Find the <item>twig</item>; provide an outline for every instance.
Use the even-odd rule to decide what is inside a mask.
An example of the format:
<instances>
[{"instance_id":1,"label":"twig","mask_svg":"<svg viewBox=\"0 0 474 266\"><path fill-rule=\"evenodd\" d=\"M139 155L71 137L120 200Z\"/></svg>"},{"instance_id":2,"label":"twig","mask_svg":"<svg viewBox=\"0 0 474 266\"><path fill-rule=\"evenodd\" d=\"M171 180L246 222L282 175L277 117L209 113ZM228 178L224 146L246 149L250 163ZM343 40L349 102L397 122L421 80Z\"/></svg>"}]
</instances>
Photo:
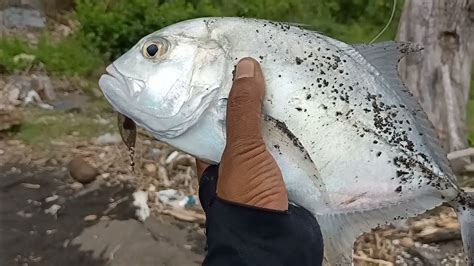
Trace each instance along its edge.
<instances>
[{"instance_id":1,"label":"twig","mask_svg":"<svg viewBox=\"0 0 474 266\"><path fill-rule=\"evenodd\" d=\"M365 262L376 263L379 265L384 265L391 266L395 265L391 262L387 261L378 259L374 259L366 257L359 256L354 254L353 257L354 260L365 261Z\"/></svg>"},{"instance_id":2,"label":"twig","mask_svg":"<svg viewBox=\"0 0 474 266\"><path fill-rule=\"evenodd\" d=\"M120 204L128 200L128 198L130 197L126 196L124 197L123 197L119 199L114 202L109 204L109 207L102 213L105 215L106 215L112 211L114 209Z\"/></svg>"},{"instance_id":3,"label":"twig","mask_svg":"<svg viewBox=\"0 0 474 266\"><path fill-rule=\"evenodd\" d=\"M185 210L171 209L173 210L163 210L159 213L170 215L174 217L179 220L187 222L196 222L202 224L206 223L205 222L205 216L202 214L189 211Z\"/></svg>"}]
</instances>

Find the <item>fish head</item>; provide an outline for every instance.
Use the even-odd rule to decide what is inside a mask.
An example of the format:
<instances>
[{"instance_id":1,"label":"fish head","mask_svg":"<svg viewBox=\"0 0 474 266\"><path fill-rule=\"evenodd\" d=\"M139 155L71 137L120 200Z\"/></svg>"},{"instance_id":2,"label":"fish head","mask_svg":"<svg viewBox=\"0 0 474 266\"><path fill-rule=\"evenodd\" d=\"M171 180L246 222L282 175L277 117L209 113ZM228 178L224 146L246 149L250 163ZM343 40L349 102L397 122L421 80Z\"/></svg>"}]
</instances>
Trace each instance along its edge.
<instances>
[{"instance_id":1,"label":"fish head","mask_svg":"<svg viewBox=\"0 0 474 266\"><path fill-rule=\"evenodd\" d=\"M147 36L142 39L131 49L116 60L106 68L107 73L100 78L99 85L107 99L117 111L130 118L150 131L156 136L161 137L172 138L180 135L197 122L199 118L217 96L217 92L224 80L226 69L226 55L224 50L218 42L212 39L206 23L202 20L194 20L175 24Z\"/></svg>"}]
</instances>

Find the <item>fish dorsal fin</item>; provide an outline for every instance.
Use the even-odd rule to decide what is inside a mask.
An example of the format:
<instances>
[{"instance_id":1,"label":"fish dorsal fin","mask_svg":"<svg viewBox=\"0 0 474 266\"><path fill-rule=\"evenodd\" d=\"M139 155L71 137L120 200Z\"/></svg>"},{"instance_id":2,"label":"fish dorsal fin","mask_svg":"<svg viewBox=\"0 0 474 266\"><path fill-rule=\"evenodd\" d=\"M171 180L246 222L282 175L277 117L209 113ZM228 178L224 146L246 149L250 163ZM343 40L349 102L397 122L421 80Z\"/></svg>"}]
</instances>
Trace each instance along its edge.
<instances>
[{"instance_id":1,"label":"fish dorsal fin","mask_svg":"<svg viewBox=\"0 0 474 266\"><path fill-rule=\"evenodd\" d=\"M408 54L421 51L423 47L417 44L406 42L387 41L373 44L357 44L352 46L360 55L378 71L386 82L403 101L408 109L413 115L417 127L424 137L425 143L432 152L432 158L454 185L456 181L445 152L442 148L439 142L438 136L433 126L428 117L417 100L400 79L398 71L398 64L401 59Z\"/></svg>"},{"instance_id":2,"label":"fish dorsal fin","mask_svg":"<svg viewBox=\"0 0 474 266\"><path fill-rule=\"evenodd\" d=\"M383 73L394 75L398 77L398 73L397 69L398 63L405 55L423 50L422 46L414 43L404 42L389 41L385 42L378 43L372 44L358 44L352 45L367 61L380 71L387 70L393 73Z\"/></svg>"}]
</instances>

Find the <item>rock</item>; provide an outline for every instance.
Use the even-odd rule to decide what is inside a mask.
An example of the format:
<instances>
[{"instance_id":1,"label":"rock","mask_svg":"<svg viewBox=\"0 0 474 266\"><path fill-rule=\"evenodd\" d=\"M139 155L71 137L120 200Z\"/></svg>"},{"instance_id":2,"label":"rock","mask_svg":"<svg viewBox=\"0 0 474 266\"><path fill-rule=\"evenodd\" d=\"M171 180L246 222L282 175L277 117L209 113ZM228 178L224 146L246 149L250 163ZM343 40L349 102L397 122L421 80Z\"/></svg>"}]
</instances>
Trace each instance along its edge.
<instances>
[{"instance_id":1,"label":"rock","mask_svg":"<svg viewBox=\"0 0 474 266\"><path fill-rule=\"evenodd\" d=\"M117 133L111 134L112 133L107 133L105 134L100 136L96 139L95 144L100 145L107 145L118 144L122 142L121 136Z\"/></svg>"},{"instance_id":2,"label":"rock","mask_svg":"<svg viewBox=\"0 0 474 266\"><path fill-rule=\"evenodd\" d=\"M22 8L10 7L12 8L6 8L3 12L3 20L5 28L45 28L45 19L41 15L39 11L37 10Z\"/></svg>"},{"instance_id":3,"label":"rock","mask_svg":"<svg viewBox=\"0 0 474 266\"><path fill-rule=\"evenodd\" d=\"M56 94L53 87L52 83L50 79L47 75L32 75L31 86L32 88L40 94L41 98L47 101L51 101L56 99Z\"/></svg>"},{"instance_id":4,"label":"rock","mask_svg":"<svg viewBox=\"0 0 474 266\"><path fill-rule=\"evenodd\" d=\"M95 221L97 218L97 216L92 214L93 215L88 215L84 217L84 221L88 222L93 221Z\"/></svg>"},{"instance_id":5,"label":"rock","mask_svg":"<svg viewBox=\"0 0 474 266\"><path fill-rule=\"evenodd\" d=\"M92 166L80 157L76 157L70 162L68 166L71 177L77 181L83 184L86 184L91 182L95 180L97 175L99 174L98 170Z\"/></svg>"}]
</instances>

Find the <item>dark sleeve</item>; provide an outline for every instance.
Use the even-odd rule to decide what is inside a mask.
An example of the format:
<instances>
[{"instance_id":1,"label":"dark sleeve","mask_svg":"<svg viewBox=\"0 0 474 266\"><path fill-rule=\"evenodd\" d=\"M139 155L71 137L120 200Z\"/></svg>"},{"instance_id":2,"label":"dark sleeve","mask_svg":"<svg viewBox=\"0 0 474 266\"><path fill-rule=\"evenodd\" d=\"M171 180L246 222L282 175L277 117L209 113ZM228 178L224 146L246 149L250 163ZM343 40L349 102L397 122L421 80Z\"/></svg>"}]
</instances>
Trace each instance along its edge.
<instances>
[{"instance_id":1,"label":"dark sleeve","mask_svg":"<svg viewBox=\"0 0 474 266\"><path fill-rule=\"evenodd\" d=\"M307 266L322 265L323 255L323 243L320 228L314 216L305 209L294 205L289 204L289 210L285 212L259 208L235 203L218 198L215 193L217 180L218 166L210 166L203 174L200 181L199 197L207 218L206 225L207 245L208 253L202 265L206 266L269 265L275 266L280 265L290 265Z\"/></svg>"}]
</instances>

